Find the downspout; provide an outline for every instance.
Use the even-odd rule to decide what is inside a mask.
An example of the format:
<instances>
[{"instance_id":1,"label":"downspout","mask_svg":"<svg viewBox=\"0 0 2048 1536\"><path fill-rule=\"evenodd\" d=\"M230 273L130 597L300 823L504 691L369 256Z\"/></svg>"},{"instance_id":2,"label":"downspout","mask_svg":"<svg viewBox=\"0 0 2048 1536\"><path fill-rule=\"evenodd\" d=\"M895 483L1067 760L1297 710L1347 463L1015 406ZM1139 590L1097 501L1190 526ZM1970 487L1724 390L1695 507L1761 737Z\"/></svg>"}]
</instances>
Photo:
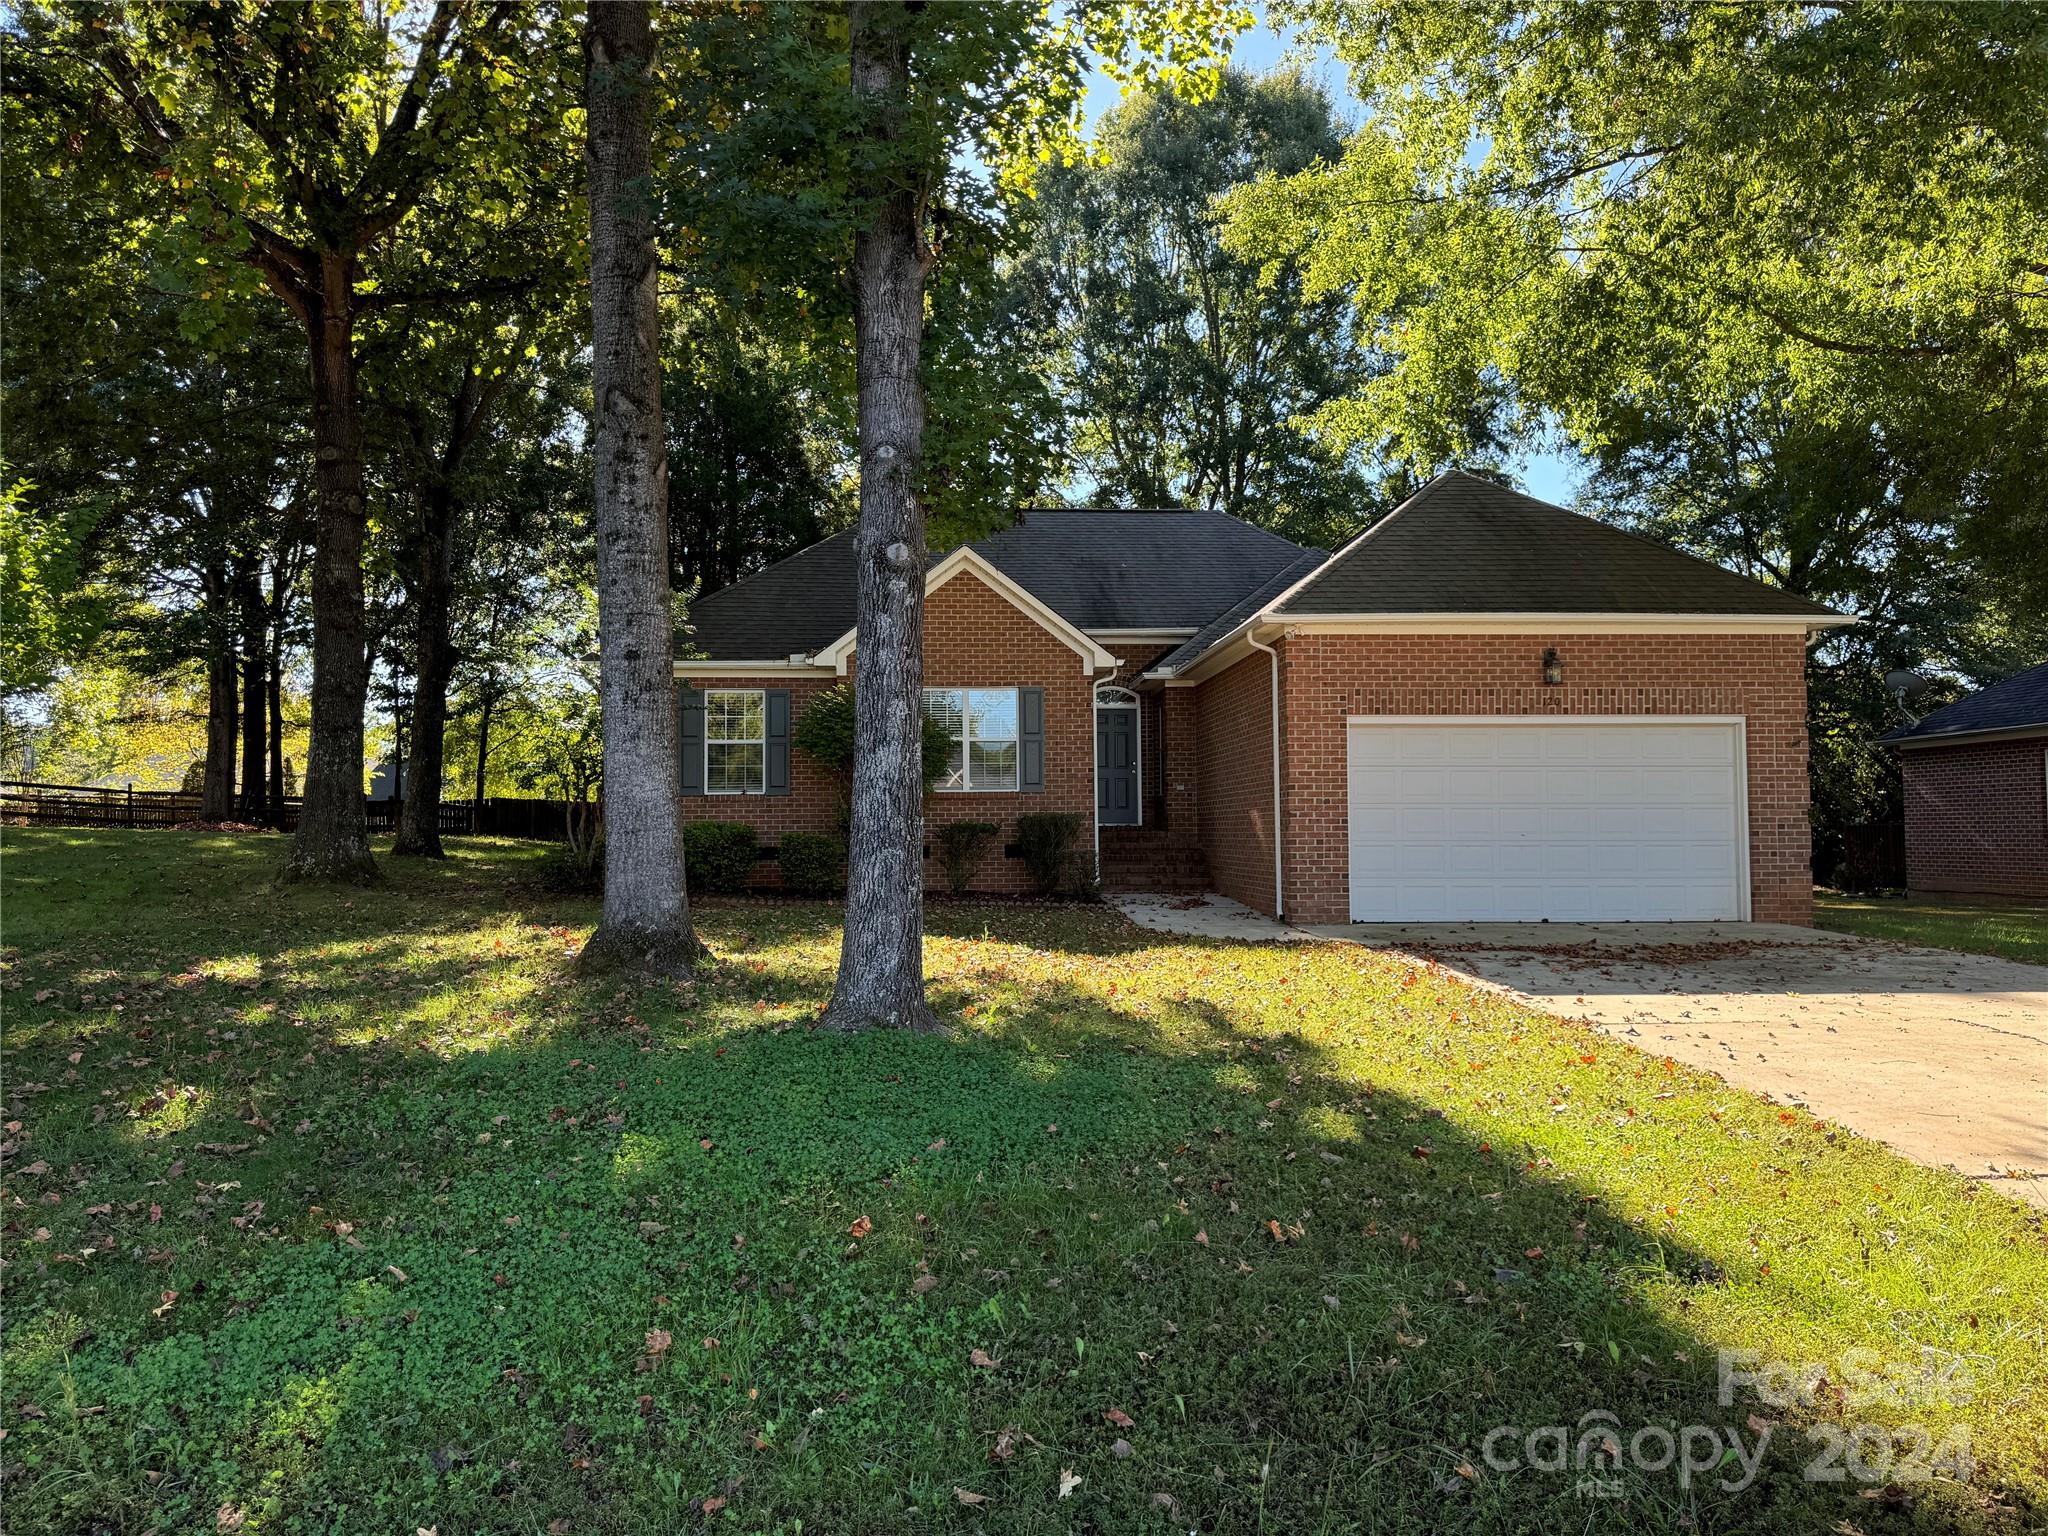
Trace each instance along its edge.
<instances>
[{"instance_id":1,"label":"downspout","mask_svg":"<svg viewBox=\"0 0 2048 1536\"><path fill-rule=\"evenodd\" d=\"M1273 810L1273 843L1276 920L1285 920L1282 815L1280 672L1278 651L1259 640L1254 631L1248 630L1246 637L1252 648L1266 653L1270 659L1271 742Z\"/></svg>"}]
</instances>

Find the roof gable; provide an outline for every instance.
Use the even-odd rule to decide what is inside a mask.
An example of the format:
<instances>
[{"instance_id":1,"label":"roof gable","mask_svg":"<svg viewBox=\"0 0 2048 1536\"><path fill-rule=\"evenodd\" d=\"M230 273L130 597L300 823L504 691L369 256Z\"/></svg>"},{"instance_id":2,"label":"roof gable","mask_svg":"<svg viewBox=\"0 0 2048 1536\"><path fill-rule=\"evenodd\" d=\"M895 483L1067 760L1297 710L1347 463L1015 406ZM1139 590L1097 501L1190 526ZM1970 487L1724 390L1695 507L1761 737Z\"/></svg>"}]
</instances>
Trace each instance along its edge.
<instances>
[{"instance_id":1,"label":"roof gable","mask_svg":"<svg viewBox=\"0 0 2048 1536\"><path fill-rule=\"evenodd\" d=\"M928 568L925 584L926 597L963 573L978 580L1078 654L1083 673L1115 668L1119 660L970 546L960 546ZM851 628L815 654L814 661L845 673L856 648L857 628Z\"/></svg>"},{"instance_id":2,"label":"roof gable","mask_svg":"<svg viewBox=\"0 0 2048 1536\"><path fill-rule=\"evenodd\" d=\"M1077 631L1197 629L1309 553L1281 537L1217 511L1028 510L1012 525L966 547ZM856 616L853 534L834 535L692 604L681 642L712 660L783 661L830 646L854 627ZM934 567L952 557L937 553Z\"/></svg>"},{"instance_id":3,"label":"roof gable","mask_svg":"<svg viewBox=\"0 0 2048 1536\"><path fill-rule=\"evenodd\" d=\"M1895 731L1882 738L1885 742L1920 744L1953 737L2048 727L2048 662L2026 670L1935 711L1910 726Z\"/></svg>"},{"instance_id":4,"label":"roof gable","mask_svg":"<svg viewBox=\"0 0 2048 1536\"><path fill-rule=\"evenodd\" d=\"M1459 470L1434 479L1271 606L1276 618L1422 614L1493 614L1658 615L1834 618L1832 610L1646 538Z\"/></svg>"}]
</instances>

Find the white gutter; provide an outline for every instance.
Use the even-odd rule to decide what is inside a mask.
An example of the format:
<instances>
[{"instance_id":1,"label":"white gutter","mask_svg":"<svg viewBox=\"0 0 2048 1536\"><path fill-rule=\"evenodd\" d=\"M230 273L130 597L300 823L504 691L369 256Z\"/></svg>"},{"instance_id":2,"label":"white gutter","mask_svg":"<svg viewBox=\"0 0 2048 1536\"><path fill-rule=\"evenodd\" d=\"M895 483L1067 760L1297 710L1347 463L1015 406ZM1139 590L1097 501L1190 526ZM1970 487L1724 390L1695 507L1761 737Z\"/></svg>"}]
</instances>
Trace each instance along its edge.
<instances>
[{"instance_id":1,"label":"white gutter","mask_svg":"<svg viewBox=\"0 0 2048 1536\"><path fill-rule=\"evenodd\" d=\"M1258 639L1255 633L1247 632L1246 638L1253 648L1265 652L1270 658L1271 742L1275 902L1275 919L1284 919L1284 869L1282 821L1280 681L1278 650Z\"/></svg>"}]
</instances>

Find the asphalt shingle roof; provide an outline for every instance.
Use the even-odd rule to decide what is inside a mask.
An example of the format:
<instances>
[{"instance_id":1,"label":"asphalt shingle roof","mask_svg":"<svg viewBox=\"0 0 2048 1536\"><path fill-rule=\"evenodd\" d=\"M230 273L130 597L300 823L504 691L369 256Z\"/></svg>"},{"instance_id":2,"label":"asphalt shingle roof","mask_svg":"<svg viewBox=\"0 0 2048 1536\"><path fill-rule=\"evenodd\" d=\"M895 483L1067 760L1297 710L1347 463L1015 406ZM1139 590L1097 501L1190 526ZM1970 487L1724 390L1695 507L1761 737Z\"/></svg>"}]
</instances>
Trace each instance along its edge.
<instances>
[{"instance_id":1,"label":"asphalt shingle roof","mask_svg":"<svg viewBox=\"0 0 2048 1536\"><path fill-rule=\"evenodd\" d=\"M1430 482L1277 608L1284 615L1443 613L1651 613L1805 617L1831 617L1829 609L1655 542L1462 471L1449 471Z\"/></svg>"},{"instance_id":2,"label":"asphalt shingle roof","mask_svg":"<svg viewBox=\"0 0 2048 1536\"><path fill-rule=\"evenodd\" d=\"M1263 588L1279 573L1300 567L1310 551L1219 511L1029 510L1012 526L974 543L973 549L1077 627L1084 630L1200 628L1241 600L1249 584ZM692 604L684 641L710 659L779 660L816 651L855 627L853 535L842 532Z\"/></svg>"},{"instance_id":3,"label":"asphalt shingle roof","mask_svg":"<svg viewBox=\"0 0 2048 1536\"><path fill-rule=\"evenodd\" d=\"M1915 724L1895 730L1882 739L1887 742L1920 742L1951 736L2048 726L2048 662L2029 669L1926 715Z\"/></svg>"},{"instance_id":4,"label":"asphalt shingle roof","mask_svg":"<svg viewBox=\"0 0 2048 1536\"><path fill-rule=\"evenodd\" d=\"M1290 586L1312 572L1328 558L1327 551L1313 550L1304 554L1302 559L1273 576L1223 612L1184 643L1156 662L1151 671L1174 672L1190 664Z\"/></svg>"}]
</instances>

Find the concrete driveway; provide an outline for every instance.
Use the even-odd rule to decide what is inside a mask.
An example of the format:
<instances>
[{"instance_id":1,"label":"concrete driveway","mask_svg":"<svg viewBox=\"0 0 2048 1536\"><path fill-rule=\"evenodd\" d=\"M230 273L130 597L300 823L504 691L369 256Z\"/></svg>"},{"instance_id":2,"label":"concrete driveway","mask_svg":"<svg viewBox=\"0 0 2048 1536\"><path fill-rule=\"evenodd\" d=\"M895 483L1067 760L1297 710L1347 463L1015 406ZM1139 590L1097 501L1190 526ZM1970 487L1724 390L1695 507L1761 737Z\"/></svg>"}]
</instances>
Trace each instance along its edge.
<instances>
[{"instance_id":1,"label":"concrete driveway","mask_svg":"<svg viewBox=\"0 0 2048 1536\"><path fill-rule=\"evenodd\" d=\"M1581 1020L1642 1048L1695 1065L1888 1143L1916 1161L1949 1166L2048 1210L2048 968L1951 951L1908 947L1796 927L1761 924L1360 924L1290 929L1213 895L1196 908L1157 897L1121 906L1143 925L1208 936L1338 940L1426 955L1480 984L1511 991L1544 1011Z\"/></svg>"},{"instance_id":2,"label":"concrete driveway","mask_svg":"<svg viewBox=\"0 0 2048 1536\"><path fill-rule=\"evenodd\" d=\"M1481 982L1509 989L1542 1008L1725 1077L1877 1138L1923 1162L1949 1165L2048 1210L2048 968L1951 951L1906 947L1796 927L1763 924L1354 925L1314 932L1427 955Z\"/></svg>"}]
</instances>

